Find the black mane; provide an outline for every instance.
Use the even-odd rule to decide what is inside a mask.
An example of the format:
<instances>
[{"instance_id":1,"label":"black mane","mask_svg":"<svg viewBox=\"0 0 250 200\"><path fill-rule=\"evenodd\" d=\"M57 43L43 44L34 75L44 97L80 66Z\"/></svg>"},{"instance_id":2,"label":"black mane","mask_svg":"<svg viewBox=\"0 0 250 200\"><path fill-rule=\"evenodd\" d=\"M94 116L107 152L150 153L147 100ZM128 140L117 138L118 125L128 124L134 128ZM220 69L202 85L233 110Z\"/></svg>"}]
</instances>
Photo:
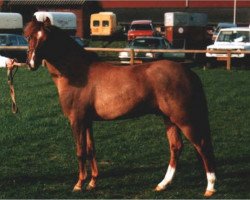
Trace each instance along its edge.
<instances>
[{"instance_id":1,"label":"black mane","mask_svg":"<svg viewBox=\"0 0 250 200\"><path fill-rule=\"evenodd\" d=\"M60 57L67 54L74 54L82 57L87 58L88 61L94 61L98 60L98 56L95 52L91 52L86 50L82 47L65 31L55 26L51 25L51 26L46 27L46 33L48 34L49 38L49 40L53 41L57 47L60 47L61 54Z\"/></svg>"},{"instance_id":2,"label":"black mane","mask_svg":"<svg viewBox=\"0 0 250 200\"><path fill-rule=\"evenodd\" d=\"M72 38L70 36L67 32L55 26L51 25L46 27L46 32L49 36L51 40L52 39L55 41L59 41L59 46L64 45L73 49L75 50L73 51L79 51L79 52L83 51L82 47Z\"/></svg>"}]
</instances>

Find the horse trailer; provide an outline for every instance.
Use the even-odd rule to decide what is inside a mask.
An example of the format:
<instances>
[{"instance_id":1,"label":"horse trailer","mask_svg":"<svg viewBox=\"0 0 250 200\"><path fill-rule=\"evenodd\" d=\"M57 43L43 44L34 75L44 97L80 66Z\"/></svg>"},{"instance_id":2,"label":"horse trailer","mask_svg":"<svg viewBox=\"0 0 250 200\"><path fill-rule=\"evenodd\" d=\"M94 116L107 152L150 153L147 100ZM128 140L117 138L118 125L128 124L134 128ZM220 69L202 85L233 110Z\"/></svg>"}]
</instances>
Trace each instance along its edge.
<instances>
[{"instance_id":1,"label":"horse trailer","mask_svg":"<svg viewBox=\"0 0 250 200\"><path fill-rule=\"evenodd\" d=\"M0 19L1 19L0 23L0 27L1 33L9 33L22 34L23 28L23 19L21 14L17 13L10 13L0 12Z\"/></svg>"},{"instance_id":2,"label":"horse trailer","mask_svg":"<svg viewBox=\"0 0 250 200\"><path fill-rule=\"evenodd\" d=\"M91 36L111 36L115 33L117 29L117 25L116 16L113 12L100 12L98 13L92 14L90 20L90 24Z\"/></svg>"},{"instance_id":3,"label":"horse trailer","mask_svg":"<svg viewBox=\"0 0 250 200\"><path fill-rule=\"evenodd\" d=\"M169 12L164 14L165 35L169 42L171 42L175 48L196 49L206 48L204 47L206 46L202 46L203 41L205 41L206 35L207 15L202 13L197 13L175 12Z\"/></svg>"},{"instance_id":4,"label":"horse trailer","mask_svg":"<svg viewBox=\"0 0 250 200\"><path fill-rule=\"evenodd\" d=\"M47 18L50 20L51 25L54 25L64 30L70 34L71 35L75 35L77 27L76 19L76 15L74 13L70 12L53 12L37 11L39 12L35 12L34 15L38 21L44 22Z\"/></svg>"}]
</instances>

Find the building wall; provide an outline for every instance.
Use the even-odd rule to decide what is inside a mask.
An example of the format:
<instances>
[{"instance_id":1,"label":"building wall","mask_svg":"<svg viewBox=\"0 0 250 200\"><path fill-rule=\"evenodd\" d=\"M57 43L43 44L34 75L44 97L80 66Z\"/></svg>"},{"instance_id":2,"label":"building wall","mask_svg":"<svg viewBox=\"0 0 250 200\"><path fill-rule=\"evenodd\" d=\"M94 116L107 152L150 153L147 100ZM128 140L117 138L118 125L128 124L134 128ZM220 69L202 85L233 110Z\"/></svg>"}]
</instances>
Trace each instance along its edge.
<instances>
[{"instance_id":1,"label":"building wall","mask_svg":"<svg viewBox=\"0 0 250 200\"><path fill-rule=\"evenodd\" d=\"M25 4L24 0L23 2L24 3L15 5L16 4L10 5L6 4L2 6L2 11L5 12L16 12L20 13L23 17L24 25L31 20L32 17L35 12L40 11L54 11L69 12L73 12L76 16L77 22L77 26L76 35L80 37L84 37L87 29L84 28L85 19L84 12L83 13L84 9L83 6L75 6L55 5L51 6L47 5L37 5L33 4L25 5ZM3 3L3 0L0 0L0 6L2 1Z\"/></svg>"},{"instance_id":2,"label":"building wall","mask_svg":"<svg viewBox=\"0 0 250 200\"><path fill-rule=\"evenodd\" d=\"M159 23L163 22L163 17L165 12L199 12L207 14L209 23L214 24L221 22L233 22L233 16L234 0L178 0L174 1L170 0L153 0L149 1L141 0L132 1L128 0L113 1L104 0L100 0L100 6L106 11L112 11L117 14L118 21L123 22L128 22L135 19L151 19L155 22ZM236 22L240 24L250 24L250 0L237 0L237 7ZM220 14L223 13L223 15Z\"/></svg>"},{"instance_id":3,"label":"building wall","mask_svg":"<svg viewBox=\"0 0 250 200\"><path fill-rule=\"evenodd\" d=\"M5 12L17 12L21 14L22 14L24 23L25 24L30 21L33 15L36 11L63 11L72 12L76 15L77 21L77 28L76 35L80 37L88 37L90 34L90 15L93 13L101 11L102 9L100 6L98 1L82 1L68 0L69 4L65 3L66 0L55 0L52 2L53 0L27 0L26 2L23 0L8 1L0 0L0 7L1 7L0 11ZM62 2L61 4L59 3Z\"/></svg>"},{"instance_id":4,"label":"building wall","mask_svg":"<svg viewBox=\"0 0 250 200\"><path fill-rule=\"evenodd\" d=\"M107 8L232 8L234 5L234 0L182 0L174 0L176 1L170 0L150 0L152 1L146 0L137 0L133 1L129 0L119 0L121 1L115 0L99 0L100 3L102 7L106 9ZM240 8L246 7L250 7L250 1L248 0L237 0L237 7L242 7Z\"/></svg>"},{"instance_id":5,"label":"building wall","mask_svg":"<svg viewBox=\"0 0 250 200\"><path fill-rule=\"evenodd\" d=\"M76 35L82 37L88 37L90 32L90 14L102 11L113 11L117 16L117 21L120 23L127 24L136 19L151 19L154 23L163 24L165 12L174 12L178 11L183 12L199 12L208 14L208 20L210 24L215 24L219 22L233 22L233 6L234 0L178 0L174 1L170 0L101 0L85 0L82 4L74 5L62 5L58 3L57 5L43 4L44 0L28 1L33 3L25 6L25 1L23 0L21 4L8 4L9 1L0 0L1 11L14 12L18 12L23 15L24 23L25 24L30 20L34 12L41 10L52 11L67 11L75 13L77 17L77 30ZM236 22L240 24L250 24L250 0L237 0L237 9ZM70 2L74 2L73 0L69 0Z\"/></svg>"}]
</instances>

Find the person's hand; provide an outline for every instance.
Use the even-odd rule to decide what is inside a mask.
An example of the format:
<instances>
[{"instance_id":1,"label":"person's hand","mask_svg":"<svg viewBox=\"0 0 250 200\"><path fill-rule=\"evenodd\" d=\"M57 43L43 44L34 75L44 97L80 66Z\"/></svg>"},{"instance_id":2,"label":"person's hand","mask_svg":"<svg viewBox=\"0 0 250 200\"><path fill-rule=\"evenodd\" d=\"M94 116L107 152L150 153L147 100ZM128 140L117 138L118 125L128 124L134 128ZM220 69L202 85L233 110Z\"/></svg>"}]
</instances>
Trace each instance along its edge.
<instances>
[{"instance_id":1,"label":"person's hand","mask_svg":"<svg viewBox=\"0 0 250 200\"><path fill-rule=\"evenodd\" d=\"M16 61L15 59L11 59L9 58L6 62L6 67L11 70L12 69L14 68Z\"/></svg>"}]
</instances>

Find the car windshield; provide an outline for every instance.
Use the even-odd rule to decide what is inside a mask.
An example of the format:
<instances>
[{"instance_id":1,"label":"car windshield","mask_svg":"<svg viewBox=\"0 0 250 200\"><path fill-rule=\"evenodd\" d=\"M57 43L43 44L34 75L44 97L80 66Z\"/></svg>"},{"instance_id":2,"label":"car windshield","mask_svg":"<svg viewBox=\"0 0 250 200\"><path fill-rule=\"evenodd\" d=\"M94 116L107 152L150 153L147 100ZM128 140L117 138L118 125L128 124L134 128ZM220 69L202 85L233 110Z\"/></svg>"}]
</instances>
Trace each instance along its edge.
<instances>
[{"instance_id":1,"label":"car windshield","mask_svg":"<svg viewBox=\"0 0 250 200\"><path fill-rule=\"evenodd\" d=\"M7 40L6 36L0 36L0 45L5 46L7 42Z\"/></svg>"},{"instance_id":2,"label":"car windshield","mask_svg":"<svg viewBox=\"0 0 250 200\"><path fill-rule=\"evenodd\" d=\"M28 43L26 39L22 36L18 36L17 39L18 37L19 45L22 46L23 45L24 46L28 45Z\"/></svg>"},{"instance_id":3,"label":"car windshield","mask_svg":"<svg viewBox=\"0 0 250 200\"><path fill-rule=\"evenodd\" d=\"M218 37L217 41L220 42L250 42L250 31L233 31L230 30L226 31L221 31Z\"/></svg>"},{"instance_id":4,"label":"car windshield","mask_svg":"<svg viewBox=\"0 0 250 200\"><path fill-rule=\"evenodd\" d=\"M223 24L225 25L221 24L223 25L218 25L214 32L214 34L218 34L220 30L226 28L231 28L236 26L233 24Z\"/></svg>"},{"instance_id":5,"label":"car windshield","mask_svg":"<svg viewBox=\"0 0 250 200\"><path fill-rule=\"evenodd\" d=\"M159 39L137 39L135 40L131 43L130 47L142 48L146 48L153 49L161 48L161 44Z\"/></svg>"},{"instance_id":6,"label":"car windshield","mask_svg":"<svg viewBox=\"0 0 250 200\"><path fill-rule=\"evenodd\" d=\"M132 24L130 29L133 30L152 30L152 28L150 24Z\"/></svg>"}]
</instances>

